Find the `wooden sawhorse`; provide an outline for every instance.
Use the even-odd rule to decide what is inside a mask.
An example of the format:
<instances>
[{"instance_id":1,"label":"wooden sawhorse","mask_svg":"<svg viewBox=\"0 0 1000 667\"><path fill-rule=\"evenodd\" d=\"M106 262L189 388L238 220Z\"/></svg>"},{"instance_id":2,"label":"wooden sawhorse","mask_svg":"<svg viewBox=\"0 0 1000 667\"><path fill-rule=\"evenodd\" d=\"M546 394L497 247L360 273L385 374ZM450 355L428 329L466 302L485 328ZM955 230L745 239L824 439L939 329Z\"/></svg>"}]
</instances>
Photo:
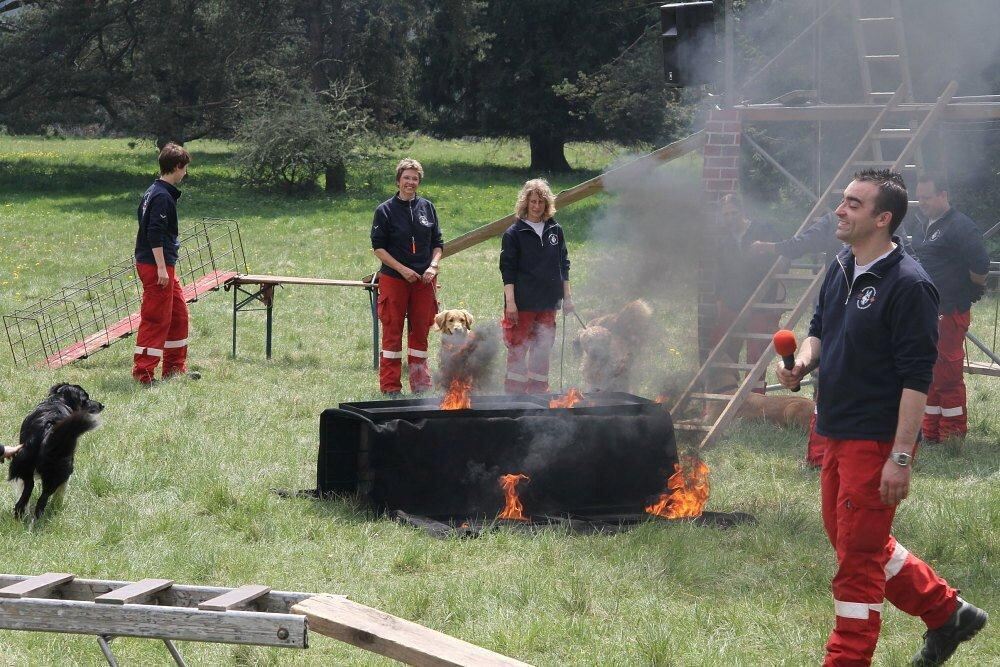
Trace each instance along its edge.
<instances>
[{"instance_id":1,"label":"wooden sawhorse","mask_svg":"<svg viewBox=\"0 0 1000 667\"><path fill-rule=\"evenodd\" d=\"M266 314L265 329L265 350L267 359L271 358L272 350L273 307L275 287L286 285L302 285L348 287L365 289L369 294L372 323L373 365L376 370L379 364L379 323L377 309L378 289L377 274L373 274L368 281L246 274L238 274L225 282L225 290L233 290L232 356L236 358L237 344L237 314L241 311L264 310ZM264 308L248 308L255 300L263 304Z\"/></svg>"}]
</instances>

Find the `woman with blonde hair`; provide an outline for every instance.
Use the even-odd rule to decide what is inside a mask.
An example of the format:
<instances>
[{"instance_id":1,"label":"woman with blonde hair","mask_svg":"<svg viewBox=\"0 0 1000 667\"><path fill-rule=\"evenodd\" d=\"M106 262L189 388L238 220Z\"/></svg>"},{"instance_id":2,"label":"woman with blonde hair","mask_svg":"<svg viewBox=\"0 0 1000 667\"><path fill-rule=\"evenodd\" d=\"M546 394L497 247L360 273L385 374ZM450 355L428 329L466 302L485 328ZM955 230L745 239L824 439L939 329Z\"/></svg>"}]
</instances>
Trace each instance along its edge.
<instances>
[{"instance_id":1,"label":"woman with blonde hair","mask_svg":"<svg viewBox=\"0 0 1000 667\"><path fill-rule=\"evenodd\" d=\"M565 312L573 312L569 278L570 264L563 230L553 217L556 211L555 198L547 182L541 178L525 182L518 197L515 212L518 220L503 233L500 261L500 268L504 285L504 317L502 321L505 343L508 349L505 386L507 393L545 393L549 391L548 375L551 349L555 339L555 315L561 304Z\"/></svg>"}]
</instances>

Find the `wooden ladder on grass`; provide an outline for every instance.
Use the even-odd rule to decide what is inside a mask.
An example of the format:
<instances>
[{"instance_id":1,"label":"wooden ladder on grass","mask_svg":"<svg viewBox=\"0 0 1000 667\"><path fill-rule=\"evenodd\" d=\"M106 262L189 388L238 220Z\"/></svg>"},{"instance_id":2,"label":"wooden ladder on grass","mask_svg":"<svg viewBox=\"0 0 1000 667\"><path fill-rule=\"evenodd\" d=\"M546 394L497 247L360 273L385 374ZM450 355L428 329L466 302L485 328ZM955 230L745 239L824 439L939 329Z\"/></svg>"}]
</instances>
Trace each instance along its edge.
<instances>
[{"instance_id":1,"label":"wooden ladder on grass","mask_svg":"<svg viewBox=\"0 0 1000 667\"><path fill-rule=\"evenodd\" d=\"M747 325L753 312L763 310L788 312L782 328L792 329L812 306L824 279L826 266L798 263L783 271L784 263L779 259L773 265L724 335L671 408L675 430L700 435L699 449L713 444L727 428L756 382L763 377L774 356L773 348L768 348L753 365L725 359L724 349L738 341L755 340L770 340L772 334L747 332ZM915 156L916 150L954 94L958 84L952 81L913 131L907 130L905 143L894 159L885 159L881 142L891 128L893 139L903 135L886 125L897 112L908 86L902 83L882 109L799 228L800 232L807 228L818 214L834 208L843 197L844 189L855 171L866 168L889 168L897 171ZM714 393L701 388L711 388L707 381L718 369L733 370L743 374L738 387L733 393ZM772 303L764 297L773 290L778 282L787 288L802 288L795 302ZM716 418L707 420L684 418L692 406L725 405Z\"/></svg>"},{"instance_id":2,"label":"wooden ladder on grass","mask_svg":"<svg viewBox=\"0 0 1000 667\"><path fill-rule=\"evenodd\" d=\"M177 585L170 579L146 579L136 582L79 579L68 573L47 573L36 576L0 574L0 629L95 635L108 665L118 665L111 648L113 638L123 636L162 640L177 665L186 665L173 642L178 640L304 649L308 647L308 629L412 665L485 665L499 667L524 666L521 662L339 596L275 591L263 585L249 585L235 588Z\"/></svg>"}]
</instances>

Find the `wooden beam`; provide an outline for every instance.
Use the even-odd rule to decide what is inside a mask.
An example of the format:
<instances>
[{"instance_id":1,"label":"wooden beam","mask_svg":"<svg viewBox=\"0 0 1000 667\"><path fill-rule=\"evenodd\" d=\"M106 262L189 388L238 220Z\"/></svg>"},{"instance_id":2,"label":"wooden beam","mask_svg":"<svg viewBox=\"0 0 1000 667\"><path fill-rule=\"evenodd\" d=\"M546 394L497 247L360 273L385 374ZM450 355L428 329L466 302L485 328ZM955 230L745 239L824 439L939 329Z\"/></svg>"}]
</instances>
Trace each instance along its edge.
<instances>
[{"instance_id":1,"label":"wooden beam","mask_svg":"<svg viewBox=\"0 0 1000 667\"><path fill-rule=\"evenodd\" d=\"M246 605L271 591L270 587L259 585L246 585L210 599L198 605L198 609L205 611L227 611L242 606Z\"/></svg>"},{"instance_id":2,"label":"wooden beam","mask_svg":"<svg viewBox=\"0 0 1000 667\"><path fill-rule=\"evenodd\" d=\"M687 154L702 147L707 139L705 131L699 131L683 139L668 145L637 159L559 193L556 198L557 207L564 207L604 190L604 178L612 174L639 168L649 169ZM447 257L501 234L514 222L514 214L496 220L449 241L444 246L443 256Z\"/></svg>"},{"instance_id":3,"label":"wooden beam","mask_svg":"<svg viewBox=\"0 0 1000 667\"><path fill-rule=\"evenodd\" d=\"M0 629L94 635L105 635L177 640L256 645L289 648L307 648L307 621L302 615L239 611L218 612L158 605L127 604L119 605L40 598L0 599Z\"/></svg>"},{"instance_id":4,"label":"wooden beam","mask_svg":"<svg viewBox=\"0 0 1000 667\"><path fill-rule=\"evenodd\" d=\"M199 603L229 592L232 588L209 586L198 586L182 584L176 584L156 594L158 603L165 606L196 607ZM92 602L97 596L123 587L131 582L112 580L98 580L77 578L64 584L49 594L50 597L59 599ZM291 605L314 596L314 593L281 591L272 591L257 600L257 611L277 613L288 613ZM30 579L31 575L0 574L0 588Z\"/></svg>"},{"instance_id":5,"label":"wooden beam","mask_svg":"<svg viewBox=\"0 0 1000 667\"><path fill-rule=\"evenodd\" d=\"M74 579L75 575L67 573L45 573L6 586L0 589L0 598L20 598L28 596L40 597L45 595L54 588Z\"/></svg>"},{"instance_id":6,"label":"wooden beam","mask_svg":"<svg viewBox=\"0 0 1000 667\"><path fill-rule=\"evenodd\" d=\"M252 284L265 285L280 285L285 284L304 285L327 286L362 287L369 288L371 284L356 280L347 280L304 277L263 275L255 274L239 274L227 280L227 284L232 285Z\"/></svg>"},{"instance_id":7,"label":"wooden beam","mask_svg":"<svg viewBox=\"0 0 1000 667\"><path fill-rule=\"evenodd\" d=\"M147 578L137 582L130 583L123 587L98 596L94 599L94 603L122 605L141 601L164 589L173 585L173 581L168 579Z\"/></svg>"},{"instance_id":8,"label":"wooden beam","mask_svg":"<svg viewBox=\"0 0 1000 667\"><path fill-rule=\"evenodd\" d=\"M792 121L808 122L823 121L872 121L885 106L877 104L827 104L804 107L787 107L782 105L756 104L733 107L740 112L743 123L754 122ZM965 103L952 102L943 109L940 120L952 121L1000 119L1000 102ZM893 112L897 114L925 114L933 108L933 103L902 103Z\"/></svg>"},{"instance_id":9,"label":"wooden beam","mask_svg":"<svg viewBox=\"0 0 1000 667\"><path fill-rule=\"evenodd\" d=\"M320 595L294 605L291 610L308 618L309 627L314 631L405 663L422 667L459 666L498 667L524 666L524 663L412 622L343 598Z\"/></svg>"}]
</instances>

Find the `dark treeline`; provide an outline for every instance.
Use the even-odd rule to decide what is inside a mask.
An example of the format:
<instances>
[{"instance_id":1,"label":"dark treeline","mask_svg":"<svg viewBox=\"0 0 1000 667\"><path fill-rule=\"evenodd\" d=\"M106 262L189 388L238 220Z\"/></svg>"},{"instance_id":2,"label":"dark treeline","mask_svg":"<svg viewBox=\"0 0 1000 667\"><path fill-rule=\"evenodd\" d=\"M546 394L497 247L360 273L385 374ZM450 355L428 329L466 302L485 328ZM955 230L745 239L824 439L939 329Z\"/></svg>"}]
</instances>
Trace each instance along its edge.
<instances>
[{"instance_id":1,"label":"dark treeline","mask_svg":"<svg viewBox=\"0 0 1000 667\"><path fill-rule=\"evenodd\" d=\"M235 138L245 147L238 158L248 180L294 189L324 182L330 192L344 189L347 168L414 130L446 137L518 137L530 141L532 173L569 169L563 146L570 140L614 141L639 149L665 143L689 133L693 116L707 101L698 91L673 91L663 85L658 3L634 0L160 0L4 0L0 6L0 124L12 133L36 133L48 128L90 128L97 134L122 134L183 142L202 137ZM907 42L917 98L932 99L952 77L960 81L959 95L1000 94L1000 17L993 0L954 0L945 6L935 0L907 0L904 5ZM860 102L858 57L845 3L822 22L822 32L800 42L772 70L741 91L737 98L763 102L792 90L815 90L822 102ZM736 0L736 81L743 82L828 6L825 0ZM958 126L946 124L928 146L930 156L965 174L963 181L983 189L982 173L996 178L997 122ZM749 132L810 186L823 181L843 160L836 154L816 160L815 125L790 123L754 126ZM744 186L764 199L801 200L768 164L747 159ZM849 149L857 127L829 122L822 128L827 145Z\"/></svg>"}]
</instances>

